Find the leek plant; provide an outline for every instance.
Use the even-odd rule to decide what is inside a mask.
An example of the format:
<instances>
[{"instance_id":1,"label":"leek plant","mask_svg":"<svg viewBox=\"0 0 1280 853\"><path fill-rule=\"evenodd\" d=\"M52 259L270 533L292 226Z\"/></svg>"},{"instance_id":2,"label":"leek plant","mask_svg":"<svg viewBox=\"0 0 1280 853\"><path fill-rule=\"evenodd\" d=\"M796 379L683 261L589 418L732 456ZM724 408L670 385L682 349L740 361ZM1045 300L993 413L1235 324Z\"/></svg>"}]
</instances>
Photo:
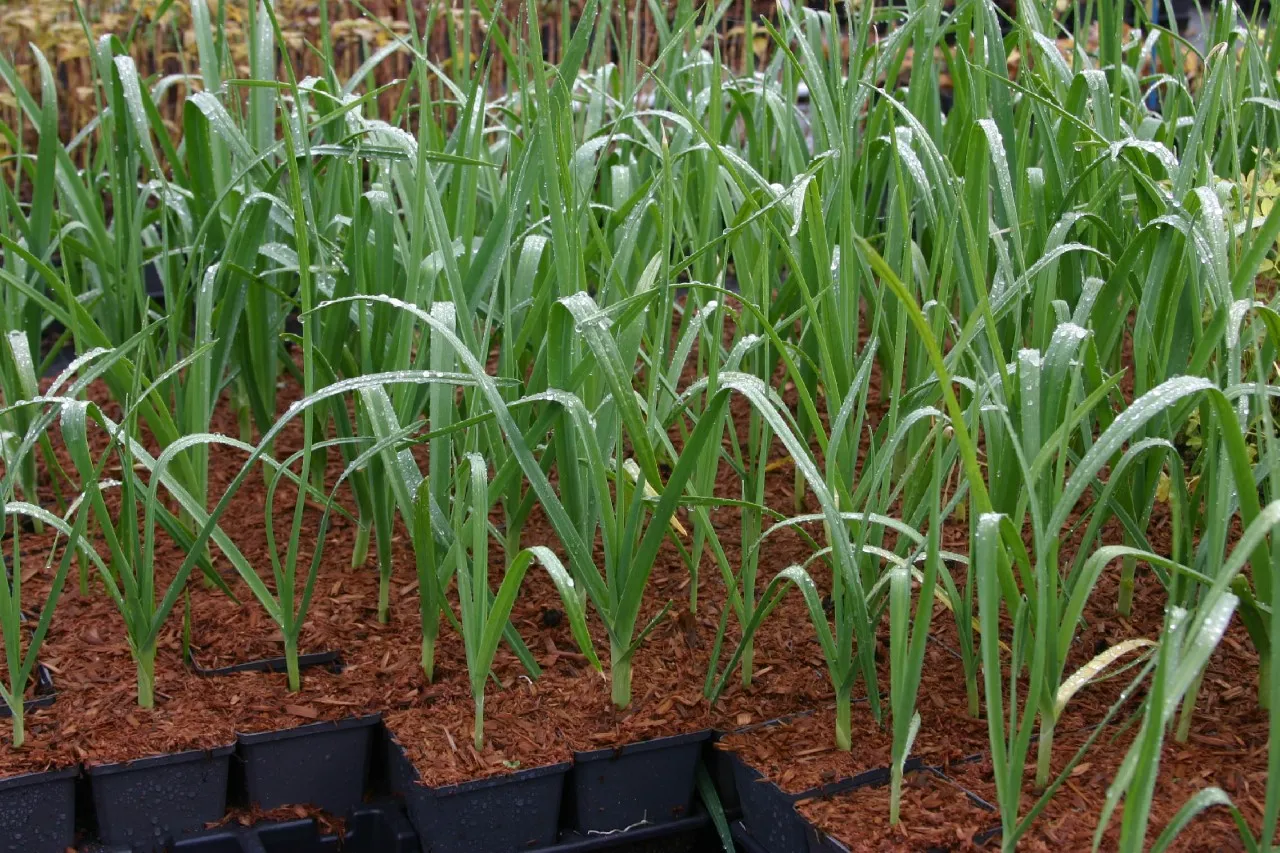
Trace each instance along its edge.
<instances>
[{"instance_id":1,"label":"leek plant","mask_svg":"<svg viewBox=\"0 0 1280 853\"><path fill-rule=\"evenodd\" d=\"M510 561L498 591L492 594L489 582L489 543L491 538L488 520L489 497L486 467L483 458L473 453L465 457L463 470L459 471L459 489L453 518L455 570L459 593L462 630L475 705L474 742L477 749L483 749L484 696L494 657L527 569L536 562L546 570L559 593L575 639L591 665L600 668L587 628L583 605L574 589L573 581L554 552L544 546L535 546L519 553Z\"/></svg>"},{"instance_id":2,"label":"leek plant","mask_svg":"<svg viewBox=\"0 0 1280 853\"><path fill-rule=\"evenodd\" d=\"M197 443L208 444L203 435L187 437L167 449L159 458L154 458L130 435L136 424L136 407L131 407L122 423L113 423L95 404L74 400L61 405L61 433L81 482L85 514L91 511L108 552L107 561L94 557L103 586L125 621L127 642L137 667L137 703L144 708L154 707L156 641L192 570L198 565L208 580L230 595L230 590L213 569L203 548L192 541L191 531L174 516L160 499L160 485L188 517L201 521L208 515L202 504L173 477L169 464L180 451ZM191 549L191 558L163 588L157 586L155 557L156 525L181 546ZM240 568L248 564L229 538L219 530L213 538L225 555ZM97 460L92 456L89 423L94 423L109 436L109 443ZM104 489L119 489L121 507L117 518L113 518L104 498ZM102 479L103 472L113 460L118 463L122 478L117 481ZM137 473L139 469L150 472L149 485Z\"/></svg>"},{"instance_id":3,"label":"leek plant","mask_svg":"<svg viewBox=\"0 0 1280 853\"><path fill-rule=\"evenodd\" d=\"M897 566L890 570L889 593L891 682L890 697L893 744L891 760L890 825L898 824L904 766L920 725L920 717L915 707L924 661L925 643L928 636L941 562L940 550L942 519L941 479L943 455L938 430L933 452L933 479L929 499L930 514L924 563L924 570L915 617L911 613L912 572L910 566Z\"/></svg>"},{"instance_id":4,"label":"leek plant","mask_svg":"<svg viewBox=\"0 0 1280 853\"><path fill-rule=\"evenodd\" d=\"M25 710L26 692L38 665L38 657L67 577L73 554L97 558L83 535L86 514L83 505L75 514L75 521L70 523L35 505L20 501L9 501L4 504L3 527L11 549L8 557L0 553L0 569L5 573L0 588L0 631L4 644L7 682L0 686L0 698L7 708L11 719L13 746L18 749L25 744ZM23 520L45 523L68 539L59 557L50 588L40 606L38 620L33 630L27 625L22 606L22 576L24 571L21 545ZM54 551L49 557L50 565L55 557Z\"/></svg>"},{"instance_id":5,"label":"leek plant","mask_svg":"<svg viewBox=\"0 0 1280 853\"><path fill-rule=\"evenodd\" d=\"M81 494L60 518L39 505L13 499L16 486L24 471L23 458L33 453L37 444L48 448L47 431L66 408L84 406L79 398L92 381L100 376L125 353L98 351L77 358L48 384L47 395L9 401L0 411L0 418L21 412L28 427L21 439L12 445L0 483L0 496L4 496L3 529L13 524L8 558L0 554L5 583L0 584L0 633L3 637L8 684L0 687L0 695L11 715L14 747L21 747L25 740L25 695L62 591L73 554L85 565L92 563L104 574L107 570L88 538L89 504ZM56 532L48 557L51 562L57 554L58 536L66 540L34 627L29 629L22 603L23 568L21 538L24 521L51 527ZM19 352L25 343L13 342Z\"/></svg>"},{"instance_id":6,"label":"leek plant","mask_svg":"<svg viewBox=\"0 0 1280 853\"><path fill-rule=\"evenodd\" d=\"M80 502L70 509L68 517L60 518L38 505L10 498L4 501L0 528L9 547L8 556L0 552L0 570L4 575L0 588L0 635L3 639L7 682L0 686L0 697L9 711L14 748L21 748L25 742L25 708L26 692L38 664L40 651L53 618L55 608L63 590L73 556L101 562L84 535L87 517L87 506ZM56 538L45 568L57 560L48 591L39 607L35 625L29 626L23 608L23 581L22 530L24 521L36 522L50 527L66 541L59 556ZM23 470L18 456L6 460L6 473L0 484L0 494L12 495L17 473ZM31 432L27 432L25 441L14 452L32 452Z\"/></svg>"}]
</instances>

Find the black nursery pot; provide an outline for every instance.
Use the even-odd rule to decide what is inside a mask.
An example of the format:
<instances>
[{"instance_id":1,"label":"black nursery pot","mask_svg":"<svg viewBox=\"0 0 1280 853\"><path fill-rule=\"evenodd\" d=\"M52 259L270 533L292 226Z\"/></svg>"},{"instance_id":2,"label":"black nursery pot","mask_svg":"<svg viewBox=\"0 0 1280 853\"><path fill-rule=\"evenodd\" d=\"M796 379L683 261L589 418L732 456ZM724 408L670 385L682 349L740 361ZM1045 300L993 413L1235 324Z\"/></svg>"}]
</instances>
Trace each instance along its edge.
<instances>
[{"instance_id":1,"label":"black nursery pot","mask_svg":"<svg viewBox=\"0 0 1280 853\"><path fill-rule=\"evenodd\" d=\"M4 853L62 853L74 844L75 812L75 785L78 767L26 774L0 780L0 850Z\"/></svg>"},{"instance_id":2,"label":"black nursery pot","mask_svg":"<svg viewBox=\"0 0 1280 853\"><path fill-rule=\"evenodd\" d=\"M572 766L567 762L525 770L501 776L436 788L422 784L418 772L396 739L391 735L387 738L388 770L393 793L404 797L411 823L417 831L425 853L512 853L554 844L557 839L560 810L565 778Z\"/></svg>"},{"instance_id":3,"label":"black nursery pot","mask_svg":"<svg viewBox=\"0 0 1280 853\"><path fill-rule=\"evenodd\" d=\"M90 781L99 838L104 844L126 846L136 851L159 851L181 834L201 829L208 823L220 819L225 813L230 757L235 748L234 744L207 750L192 750L127 762L86 767L86 774Z\"/></svg>"},{"instance_id":4,"label":"black nursery pot","mask_svg":"<svg viewBox=\"0 0 1280 853\"><path fill-rule=\"evenodd\" d=\"M571 792L571 823L579 833L621 830L641 823L654 824L668 823L689 816L693 804L696 766L704 744L711 736L710 730L688 734L655 739L625 746L575 753Z\"/></svg>"},{"instance_id":5,"label":"black nursery pot","mask_svg":"<svg viewBox=\"0 0 1280 853\"><path fill-rule=\"evenodd\" d=\"M772 853L806 853L809 849L809 841L812 831L807 822L801 818L794 807L795 797L787 794L757 771L735 756L733 767L736 787L742 811L742 824L757 844Z\"/></svg>"},{"instance_id":6,"label":"black nursery pot","mask_svg":"<svg viewBox=\"0 0 1280 853\"><path fill-rule=\"evenodd\" d=\"M288 805L310 804L335 815L343 815L361 803L364 794L373 739L381 715L375 714L333 722L320 722L272 732L238 735L239 752L244 768L244 779L249 802L264 809Z\"/></svg>"},{"instance_id":7,"label":"black nursery pot","mask_svg":"<svg viewBox=\"0 0 1280 853\"><path fill-rule=\"evenodd\" d=\"M878 768L797 794L787 794L736 755L730 755L741 811L742 825L757 845L773 853L845 853L846 848L811 825L796 811L795 804L801 800L830 796L864 787L888 784L889 769ZM921 759L909 759L904 768L909 772L922 766Z\"/></svg>"},{"instance_id":8,"label":"black nursery pot","mask_svg":"<svg viewBox=\"0 0 1280 853\"><path fill-rule=\"evenodd\" d=\"M737 813L740 809L740 802L738 796L733 766L737 759L732 753L718 748L717 744L725 734L716 730L704 747L702 758L705 767L718 796L721 808L727 813Z\"/></svg>"}]
</instances>

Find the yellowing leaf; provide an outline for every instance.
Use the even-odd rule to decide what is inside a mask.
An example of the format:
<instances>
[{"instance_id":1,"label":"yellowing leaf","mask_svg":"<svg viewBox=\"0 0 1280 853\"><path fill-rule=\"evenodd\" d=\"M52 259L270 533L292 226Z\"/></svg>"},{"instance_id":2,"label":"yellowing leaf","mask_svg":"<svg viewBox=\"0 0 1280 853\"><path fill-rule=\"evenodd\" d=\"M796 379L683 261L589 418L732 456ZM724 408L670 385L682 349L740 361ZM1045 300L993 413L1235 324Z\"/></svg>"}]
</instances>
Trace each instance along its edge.
<instances>
[{"instance_id":1,"label":"yellowing leaf","mask_svg":"<svg viewBox=\"0 0 1280 853\"><path fill-rule=\"evenodd\" d=\"M1156 646L1156 642L1145 638L1135 638L1120 642L1110 647L1083 665L1064 681L1057 692L1054 713L1055 719L1060 716L1066 705L1074 695L1103 673L1109 667L1125 656L1139 649Z\"/></svg>"}]
</instances>

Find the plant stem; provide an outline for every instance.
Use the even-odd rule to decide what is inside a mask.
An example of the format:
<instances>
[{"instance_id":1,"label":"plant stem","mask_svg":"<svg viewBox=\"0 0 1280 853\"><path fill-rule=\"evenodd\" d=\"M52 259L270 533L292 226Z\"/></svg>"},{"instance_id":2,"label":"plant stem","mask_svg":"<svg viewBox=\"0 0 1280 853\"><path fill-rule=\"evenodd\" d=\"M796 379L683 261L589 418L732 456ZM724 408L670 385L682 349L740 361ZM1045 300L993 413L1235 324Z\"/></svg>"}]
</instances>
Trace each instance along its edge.
<instances>
[{"instance_id":1,"label":"plant stem","mask_svg":"<svg viewBox=\"0 0 1280 853\"><path fill-rule=\"evenodd\" d=\"M380 572L378 602L378 621L382 624L389 624L389 606L390 566L388 565L384 571L380 565Z\"/></svg>"},{"instance_id":2,"label":"plant stem","mask_svg":"<svg viewBox=\"0 0 1280 853\"><path fill-rule=\"evenodd\" d=\"M10 706L12 721L13 740L14 748L20 748L25 743L25 723L24 708L21 696L19 696L17 702Z\"/></svg>"},{"instance_id":3,"label":"plant stem","mask_svg":"<svg viewBox=\"0 0 1280 853\"><path fill-rule=\"evenodd\" d=\"M247 443L253 444L253 427L251 410L248 402L247 393L243 391L243 387L241 384L241 392L237 394L237 421L241 440Z\"/></svg>"},{"instance_id":4,"label":"plant stem","mask_svg":"<svg viewBox=\"0 0 1280 853\"><path fill-rule=\"evenodd\" d=\"M615 646L612 650L611 675L612 699L615 706L620 709L626 709L631 703L631 688L632 662L630 658L622 659L625 651Z\"/></svg>"},{"instance_id":5,"label":"plant stem","mask_svg":"<svg viewBox=\"0 0 1280 853\"><path fill-rule=\"evenodd\" d=\"M435 642L435 636L428 637L424 634L422 641L421 660L421 665L425 676L428 683L433 682Z\"/></svg>"},{"instance_id":6,"label":"plant stem","mask_svg":"<svg viewBox=\"0 0 1280 853\"><path fill-rule=\"evenodd\" d=\"M966 690L968 698L968 713L971 718L979 718L981 714L980 699L977 683L976 675L966 677Z\"/></svg>"},{"instance_id":7,"label":"plant stem","mask_svg":"<svg viewBox=\"0 0 1280 853\"><path fill-rule=\"evenodd\" d=\"M1186 743L1189 733L1190 725L1194 712L1204 674L1202 669L1184 696L1179 714L1179 719L1175 734L1176 741L1180 743Z\"/></svg>"},{"instance_id":8,"label":"plant stem","mask_svg":"<svg viewBox=\"0 0 1280 853\"><path fill-rule=\"evenodd\" d=\"M478 751L483 749L484 741L483 731L484 721L484 707L485 695L482 688L474 697L475 705L474 730L474 743L475 747Z\"/></svg>"},{"instance_id":9,"label":"plant stem","mask_svg":"<svg viewBox=\"0 0 1280 853\"><path fill-rule=\"evenodd\" d=\"M1054 735L1056 721L1050 716L1042 715L1040 733L1037 749L1037 765L1035 782L1036 790L1043 790L1049 783Z\"/></svg>"},{"instance_id":10,"label":"plant stem","mask_svg":"<svg viewBox=\"0 0 1280 853\"><path fill-rule=\"evenodd\" d=\"M1122 558L1122 565L1116 611L1122 616L1129 617L1131 613L1134 588L1134 581L1136 569L1136 558L1131 555Z\"/></svg>"},{"instance_id":11,"label":"plant stem","mask_svg":"<svg viewBox=\"0 0 1280 853\"><path fill-rule=\"evenodd\" d=\"M749 557L744 560L742 567L742 584L741 593L743 604L742 623L747 625L756 613L756 582L758 563L758 552L752 551ZM743 542L758 542L761 535L761 516L755 507L743 509L742 518ZM754 636L748 636L744 638L745 645L741 663L742 669L742 684L743 688L751 686L754 672ZM757 499L763 498L758 482L749 493Z\"/></svg>"},{"instance_id":12,"label":"plant stem","mask_svg":"<svg viewBox=\"0 0 1280 853\"><path fill-rule=\"evenodd\" d=\"M836 712L835 735L836 743L838 748L845 751L851 751L851 694L850 689L845 688L837 690L836 701Z\"/></svg>"},{"instance_id":13,"label":"plant stem","mask_svg":"<svg viewBox=\"0 0 1280 853\"><path fill-rule=\"evenodd\" d=\"M296 639L286 637L284 643L288 688L292 692L300 691L300 672Z\"/></svg>"},{"instance_id":14,"label":"plant stem","mask_svg":"<svg viewBox=\"0 0 1280 853\"><path fill-rule=\"evenodd\" d=\"M154 663L156 650L153 644L149 649L139 650L136 656L138 706L149 709L154 707Z\"/></svg>"},{"instance_id":15,"label":"plant stem","mask_svg":"<svg viewBox=\"0 0 1280 853\"><path fill-rule=\"evenodd\" d=\"M378 619L381 624L389 624L390 619L389 606L389 597L393 565L390 516L389 510L386 514L386 522L379 525L375 533L376 537L375 545L380 576L379 583Z\"/></svg>"},{"instance_id":16,"label":"plant stem","mask_svg":"<svg viewBox=\"0 0 1280 853\"><path fill-rule=\"evenodd\" d=\"M894 761L891 767L891 783L889 824L894 827L899 823L900 803L902 791L903 774L902 772L903 766L902 762Z\"/></svg>"},{"instance_id":17,"label":"plant stem","mask_svg":"<svg viewBox=\"0 0 1280 853\"><path fill-rule=\"evenodd\" d=\"M370 542L370 526L361 523L357 528L355 541L353 547L351 563L353 568L360 566L366 561Z\"/></svg>"}]
</instances>

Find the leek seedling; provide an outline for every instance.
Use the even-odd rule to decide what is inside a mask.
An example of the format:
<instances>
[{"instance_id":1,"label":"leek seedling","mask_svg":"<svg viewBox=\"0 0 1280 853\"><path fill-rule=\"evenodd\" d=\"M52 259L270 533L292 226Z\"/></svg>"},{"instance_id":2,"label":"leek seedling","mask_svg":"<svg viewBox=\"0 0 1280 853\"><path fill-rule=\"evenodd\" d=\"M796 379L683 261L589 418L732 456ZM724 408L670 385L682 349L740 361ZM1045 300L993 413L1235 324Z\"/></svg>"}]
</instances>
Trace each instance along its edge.
<instances>
[{"instance_id":1,"label":"leek seedling","mask_svg":"<svg viewBox=\"0 0 1280 853\"><path fill-rule=\"evenodd\" d=\"M167 374L138 394L138 403L128 408L121 424L112 423L95 403L61 399L61 433L80 479L84 502L95 517L109 552L109 567L98 562L100 578L125 621L126 637L137 666L138 700L141 707L153 707L156 645L161 628L181 595L190 572L198 565L210 583L231 594L225 582L208 561L206 543L211 539L263 603L275 600L234 543L215 523L251 464L261 458L261 449L217 434L199 433L183 437L154 458L132 437L142 400L171 377ZM217 444L251 454L250 461L224 497L215 516L171 473L176 461L191 448L206 448ZM154 556L157 524L188 554L158 601ZM297 627L305 616L306 596L293 622L267 607L286 635L286 658L292 661L291 684L297 689ZM262 462L276 472L269 482L268 513L276 484L282 476L305 488L285 466L265 457ZM95 422L111 439L100 457L94 460L89 437L89 422ZM160 493L162 485L168 497L177 502L181 512L202 528L196 536L167 509ZM118 487L121 497L119 518L113 518L102 493L106 487ZM117 483L100 479L113 457L120 463L121 479ZM171 367L174 374L210 353L206 346ZM291 587L279 593L293 617ZM144 482L138 471L149 472L149 482Z\"/></svg>"},{"instance_id":2,"label":"leek seedling","mask_svg":"<svg viewBox=\"0 0 1280 853\"><path fill-rule=\"evenodd\" d=\"M1094 837L1093 850L1098 850L1104 833L1122 798L1124 802L1118 849L1127 853L1137 853L1145 848L1147 831L1165 734L1183 697L1194 683L1227 629L1239 599L1227 590L1243 568L1252 551L1280 524L1280 501L1264 508L1250 525L1206 592L1199 608L1192 615L1177 606L1169 609L1166 618L1141 728L1109 788ZM1192 808L1203 808L1206 804L1201 796L1199 804L1192 800ZM1174 823L1184 825L1188 817L1178 816ZM1170 840L1163 835L1157 846L1164 847ZM1267 833L1275 831L1273 822Z\"/></svg>"},{"instance_id":3,"label":"leek seedling","mask_svg":"<svg viewBox=\"0 0 1280 853\"><path fill-rule=\"evenodd\" d=\"M306 455L312 445L308 443L284 464L273 461L267 453L279 434L296 417L307 417L315 409L354 392L366 392L391 384L443 384L455 387L474 384L472 378L464 374L423 371L397 371L335 382L318 390L295 403L278 419L254 448L224 436L208 435L193 436L166 450L160 461L165 464L189 442L219 443L239 448L250 454L212 511L198 514L203 521L189 548L179 573L181 577L190 571L197 559L197 550L212 538L227 555L238 573L285 635L285 653L290 690L300 689L297 641L314 586L321 551L318 547L305 577L301 594L297 592L299 547L301 542L299 516L293 525L283 561L279 559L273 539L270 548L277 592L273 594L259 575L221 531L218 524L234 496L259 461L276 471L269 481L268 519L279 477L287 477L300 489L324 499L304 480ZM339 439L314 443L323 448L350 443L353 439ZM349 466L344 478L369 460L362 454ZM294 475L289 470L289 463L303 459L303 474ZM410 496L406 518L414 518ZM399 478L392 478L393 489L400 482ZM305 501L298 500L299 514ZM387 449L378 443L379 452ZM171 588L170 594L176 601L176 595Z\"/></svg>"},{"instance_id":4,"label":"leek seedling","mask_svg":"<svg viewBox=\"0 0 1280 853\"><path fill-rule=\"evenodd\" d=\"M0 494L4 499L0 528L7 529L13 519L12 548L8 561L0 552L0 569L4 574L4 582L0 586L0 634L3 638L8 685L0 685L0 697L10 709L15 748L24 743L24 703L25 693L64 584L72 555L78 554L82 565L93 564L104 574L108 571L85 535L89 516L89 505L83 495L72 503L65 518L59 518L42 507L12 499L16 480L24 469L23 459L34 452L34 445L49 446L46 431L66 408L84 406L75 398L124 355L127 347L115 352L99 351L88 353L75 360L49 384L47 396L14 402L0 409L0 419L21 412L28 428L21 441L13 444L0 485ZM35 626L26 642L26 655L22 653L25 630L22 603L23 576L21 542L23 519L54 528L57 536L66 537L66 543ZM57 551L57 537L48 555L51 561ZM72 382L72 377L82 369L84 374Z\"/></svg>"},{"instance_id":5,"label":"leek seedling","mask_svg":"<svg viewBox=\"0 0 1280 853\"><path fill-rule=\"evenodd\" d=\"M175 452L202 439L198 436L186 438L166 451L157 461L129 436L128 419L120 426L110 421L95 404L73 401L62 404L61 432L81 482L85 510L93 514L109 551L109 566L95 559L103 585L124 618L128 643L137 665L137 694L139 706L149 708L154 706L154 667L158 634L199 557L196 551L172 580L158 603L154 555L156 523L160 523L179 545L190 546L191 534L160 502L158 490L161 483L189 516L199 521L206 517L205 509L166 470ZM100 458L93 460L88 434L89 421L96 422L112 439ZM121 507L119 518L113 520L102 493L108 486L120 489ZM244 558L220 532L215 541L233 562L244 563ZM119 482L101 480L102 474L112 457L119 460L122 476ZM207 561L200 561L208 579L230 592ZM151 471L151 486L144 485L136 472L135 466Z\"/></svg>"},{"instance_id":6,"label":"leek seedling","mask_svg":"<svg viewBox=\"0 0 1280 853\"><path fill-rule=\"evenodd\" d=\"M904 766L920 725L920 717L916 707L917 695L923 670L925 645L928 639L936 587L941 565L940 549L942 518L942 463L941 430L937 430L933 453L933 479L928 497L930 514L924 563L924 573L914 619L911 614L911 569L907 566L896 566L890 570L889 610L890 618L890 701L893 741L891 762L890 825L898 824Z\"/></svg>"},{"instance_id":7,"label":"leek seedling","mask_svg":"<svg viewBox=\"0 0 1280 853\"><path fill-rule=\"evenodd\" d=\"M548 573L559 594L575 638L581 651L594 668L600 668L586 625L583 603L575 589L573 581L553 551L540 545L520 552L511 560L496 594L491 592L488 579L490 528L488 521L489 500L487 474L483 457L468 453L458 474L459 490L454 506L454 546L450 551L456 561L455 571L460 603L462 630L475 708L474 741L477 750L484 747L484 689L492 668L493 660L525 574L534 561L539 563Z\"/></svg>"},{"instance_id":8,"label":"leek seedling","mask_svg":"<svg viewBox=\"0 0 1280 853\"><path fill-rule=\"evenodd\" d=\"M441 612L450 616L443 593L454 573L455 558L448 555L456 540L444 512L455 500L450 490L451 475L457 473L453 465L453 435L467 427L494 420L491 414L454 422L452 396L457 385L477 385L496 394L486 400L491 405L503 405L493 380L483 373L475 359L464 359L475 382L466 381L463 375L443 370L455 360L448 353L458 342L452 335L454 312L451 303L435 303L429 315L433 331L430 346L431 371L399 371L338 384L358 391L361 408L361 422L367 425L376 441L376 457L388 477L389 493L412 537L418 581L422 639L421 664L428 682L434 677L434 656ZM428 389L429 422L435 426L426 439L431 452L428 474L424 477L410 451L396 446L414 427L400 425L387 385L431 385ZM510 623L504 627L504 636L533 678L541 673L536 661ZM508 480L519 470L512 464L505 467ZM506 543L516 542L514 531L507 531ZM390 575L384 575L381 582L389 588Z\"/></svg>"},{"instance_id":9,"label":"leek seedling","mask_svg":"<svg viewBox=\"0 0 1280 853\"><path fill-rule=\"evenodd\" d=\"M67 577L72 556L76 553L101 565L99 558L83 535L87 517L85 504L73 509L75 517L73 522L60 518L37 506L21 501L6 501L3 505L3 516L0 520L0 533L6 532L12 523L10 558L0 552L0 572L4 572L0 584L0 634L3 638L7 683L0 685L0 697L10 712L14 748L21 748L25 742L25 694L38 661L38 657ZM21 531L23 519L48 525L66 540L48 591L40 607L38 620L29 634L22 608L22 588L24 569L22 564ZM56 554L56 547L48 556L51 564Z\"/></svg>"}]
</instances>

